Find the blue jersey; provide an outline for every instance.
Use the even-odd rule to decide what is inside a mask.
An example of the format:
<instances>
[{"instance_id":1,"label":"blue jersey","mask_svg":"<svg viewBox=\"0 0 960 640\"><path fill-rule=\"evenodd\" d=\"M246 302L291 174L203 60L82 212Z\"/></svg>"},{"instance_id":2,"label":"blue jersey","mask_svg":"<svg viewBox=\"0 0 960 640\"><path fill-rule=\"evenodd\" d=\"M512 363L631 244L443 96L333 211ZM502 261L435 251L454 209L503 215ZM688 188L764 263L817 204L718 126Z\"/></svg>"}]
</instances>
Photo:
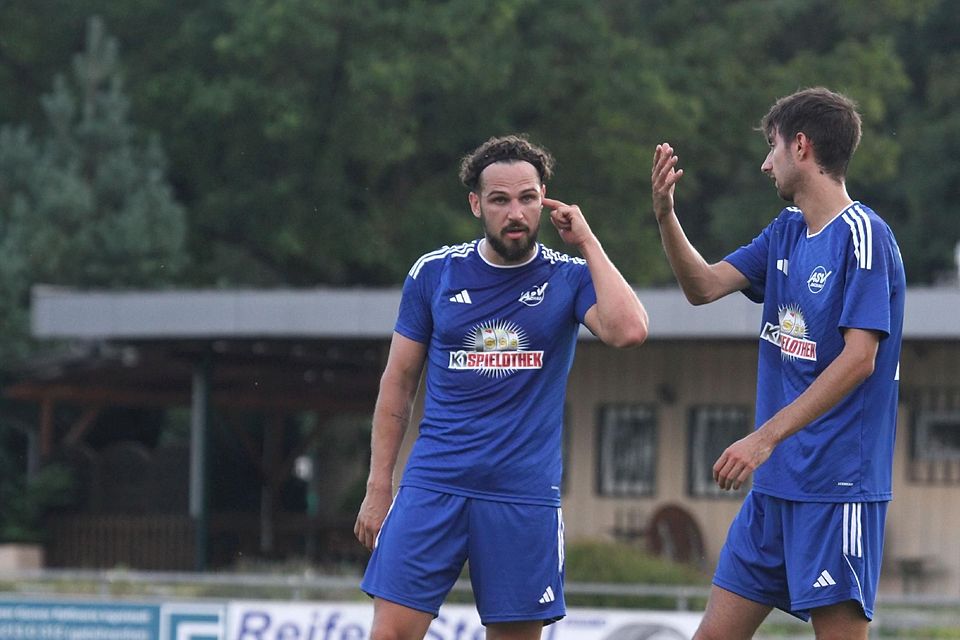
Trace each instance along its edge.
<instances>
[{"instance_id":1,"label":"blue jersey","mask_svg":"<svg viewBox=\"0 0 960 640\"><path fill-rule=\"evenodd\" d=\"M754 473L754 490L791 501L860 502L890 500L892 495L891 481L899 381L899 364L905 293L905 276L899 249L888 225L865 205L855 201L817 233L810 235L800 209L788 207L750 243L724 258L751 282L744 294L763 305L758 368L756 423L758 427L801 394L839 354L844 347L843 328L874 330L882 334L873 373L835 406L777 446L768 460Z\"/></svg>"},{"instance_id":2,"label":"blue jersey","mask_svg":"<svg viewBox=\"0 0 960 640\"><path fill-rule=\"evenodd\" d=\"M566 381L572 363L579 326L597 298L585 260L558 253L538 244L533 258L525 264L507 267L490 264L479 253L482 240L440 249L424 255L414 264L405 281L396 329L397 333L428 346L424 415L401 484L472 497L559 507L561 470L561 439Z\"/></svg>"}]
</instances>

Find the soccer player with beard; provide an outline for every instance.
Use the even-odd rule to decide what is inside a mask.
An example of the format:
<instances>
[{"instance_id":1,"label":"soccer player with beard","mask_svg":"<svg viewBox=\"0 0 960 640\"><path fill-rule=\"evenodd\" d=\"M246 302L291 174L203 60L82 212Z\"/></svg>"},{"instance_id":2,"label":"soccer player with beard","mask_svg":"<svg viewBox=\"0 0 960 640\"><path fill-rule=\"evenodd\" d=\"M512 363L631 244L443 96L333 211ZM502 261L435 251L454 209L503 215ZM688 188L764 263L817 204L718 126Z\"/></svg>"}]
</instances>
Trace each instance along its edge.
<instances>
[{"instance_id":1,"label":"soccer player with beard","mask_svg":"<svg viewBox=\"0 0 960 640\"><path fill-rule=\"evenodd\" d=\"M753 475L753 487L732 524L718 562L706 611L695 640L733 640L750 638L774 606L812 623L817 638L867 639L879 579L887 505L892 496L892 472L905 289L904 269L898 246L888 225L869 207L848 197L845 172L861 136L861 121L852 100L823 88L812 88L779 99L760 123L771 149L760 169L773 180L780 197L796 206L787 206L754 240L715 264L708 264L687 239L674 210L674 189L682 174L670 144L657 145L652 172L653 206L668 260L689 302L702 305L737 291L764 305L760 333L755 432L729 446L714 465L714 479L723 490L738 489Z\"/></svg>"},{"instance_id":2,"label":"soccer player with beard","mask_svg":"<svg viewBox=\"0 0 960 640\"><path fill-rule=\"evenodd\" d=\"M607 344L622 348L641 344L647 336L647 315L640 301L603 250L578 207L545 197L554 160L547 151L516 135L490 139L462 160L460 174L472 212L482 223L483 238L427 253L414 263L405 281L400 308L373 418L371 469L355 528L356 537L373 552L361 586L375 600L371 639L422 639L467 560L477 606L489 640L539 639L543 626L563 617L563 525L560 507L561 441L565 388L581 323ZM423 419L395 498L393 492L393 474L425 362L427 372ZM562 239L583 257L572 257L543 246L537 240L543 206Z\"/></svg>"}]
</instances>

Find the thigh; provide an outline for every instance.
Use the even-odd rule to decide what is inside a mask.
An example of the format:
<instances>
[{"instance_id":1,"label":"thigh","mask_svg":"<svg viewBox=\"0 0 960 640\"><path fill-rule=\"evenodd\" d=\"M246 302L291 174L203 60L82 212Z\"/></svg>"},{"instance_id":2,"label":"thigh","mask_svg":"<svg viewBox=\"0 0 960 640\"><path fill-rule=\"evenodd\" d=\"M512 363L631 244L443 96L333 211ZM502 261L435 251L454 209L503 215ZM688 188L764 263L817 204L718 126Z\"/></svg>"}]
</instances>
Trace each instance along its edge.
<instances>
[{"instance_id":1,"label":"thigh","mask_svg":"<svg viewBox=\"0 0 960 640\"><path fill-rule=\"evenodd\" d=\"M471 500L469 567L478 611L484 624L538 621L548 624L565 616L563 588L563 551L564 547L562 512L556 507L508 503L484 500Z\"/></svg>"},{"instance_id":2,"label":"thigh","mask_svg":"<svg viewBox=\"0 0 960 640\"><path fill-rule=\"evenodd\" d=\"M694 636L694 640L749 640L773 608L769 605L761 604L714 585L711 590L706 609L698 629Z\"/></svg>"},{"instance_id":3,"label":"thigh","mask_svg":"<svg viewBox=\"0 0 960 640\"><path fill-rule=\"evenodd\" d=\"M786 515L786 560L792 608L813 613L818 608L854 601L862 621L872 619L883 551L883 534L887 505L886 501L861 503L792 503Z\"/></svg>"},{"instance_id":4,"label":"thigh","mask_svg":"<svg viewBox=\"0 0 960 640\"><path fill-rule=\"evenodd\" d=\"M867 640L869 636L869 622L858 604L851 599L844 602L824 607L816 608L811 611L811 618L817 640Z\"/></svg>"},{"instance_id":5,"label":"thigh","mask_svg":"<svg viewBox=\"0 0 960 640\"><path fill-rule=\"evenodd\" d=\"M526 622L504 623L492 623L487 626L485 636L486 640L538 640L542 637L543 625L543 621L530 621Z\"/></svg>"},{"instance_id":6,"label":"thigh","mask_svg":"<svg viewBox=\"0 0 960 640\"><path fill-rule=\"evenodd\" d=\"M789 611L790 606L789 593L784 561L784 543L781 519L781 500L752 492L747 495L739 512L730 526L726 540L722 548L712 583L722 589L762 605L781 608Z\"/></svg>"},{"instance_id":7,"label":"thigh","mask_svg":"<svg viewBox=\"0 0 960 640\"><path fill-rule=\"evenodd\" d=\"M400 489L383 524L360 588L372 597L379 598L436 616L443 601L460 574L467 555L468 536L467 499L459 496L404 486Z\"/></svg>"},{"instance_id":8,"label":"thigh","mask_svg":"<svg viewBox=\"0 0 960 640\"><path fill-rule=\"evenodd\" d=\"M371 640L389 639L418 640L425 636L434 616L430 613L413 609L379 598L374 598L374 616L370 636Z\"/></svg>"}]
</instances>

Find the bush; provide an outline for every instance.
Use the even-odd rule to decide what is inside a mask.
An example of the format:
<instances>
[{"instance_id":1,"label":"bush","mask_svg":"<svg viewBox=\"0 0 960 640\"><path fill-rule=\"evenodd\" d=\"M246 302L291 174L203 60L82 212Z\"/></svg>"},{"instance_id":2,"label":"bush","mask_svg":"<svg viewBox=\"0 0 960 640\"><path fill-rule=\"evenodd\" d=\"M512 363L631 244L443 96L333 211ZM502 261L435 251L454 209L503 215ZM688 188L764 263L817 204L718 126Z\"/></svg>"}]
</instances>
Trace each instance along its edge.
<instances>
[{"instance_id":1,"label":"bush","mask_svg":"<svg viewBox=\"0 0 960 640\"><path fill-rule=\"evenodd\" d=\"M628 544L593 541L567 545L565 561L566 583L584 583L709 586L709 578L694 567L664 560L650 555L639 548ZM676 599L671 597L572 594L566 593L566 602L573 606L634 607L659 609L676 607Z\"/></svg>"},{"instance_id":2,"label":"bush","mask_svg":"<svg viewBox=\"0 0 960 640\"><path fill-rule=\"evenodd\" d=\"M63 466L52 464L42 468L34 477L29 479L14 473L5 473L0 476L0 505L4 505L0 512L0 542L43 542L43 517L49 509L66 505L70 502L72 483L71 473Z\"/></svg>"}]
</instances>

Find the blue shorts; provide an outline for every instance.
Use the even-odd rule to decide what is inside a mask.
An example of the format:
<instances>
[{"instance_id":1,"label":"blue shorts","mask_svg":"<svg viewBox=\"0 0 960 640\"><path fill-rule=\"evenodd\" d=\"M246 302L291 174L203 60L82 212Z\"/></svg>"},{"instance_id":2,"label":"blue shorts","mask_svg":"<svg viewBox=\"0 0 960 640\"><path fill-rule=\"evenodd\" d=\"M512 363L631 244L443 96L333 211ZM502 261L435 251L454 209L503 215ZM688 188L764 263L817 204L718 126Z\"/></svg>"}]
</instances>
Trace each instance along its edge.
<instances>
[{"instance_id":1,"label":"blue shorts","mask_svg":"<svg viewBox=\"0 0 960 640\"><path fill-rule=\"evenodd\" d=\"M809 620L811 609L853 600L860 604L866 617L872 621L881 565L887 502L843 503L813 503L789 501L750 491L730 528L726 542L722 549L713 581L717 586L754 601L776 607L804 620Z\"/></svg>"},{"instance_id":2,"label":"blue shorts","mask_svg":"<svg viewBox=\"0 0 960 640\"><path fill-rule=\"evenodd\" d=\"M366 594L435 615L467 562L477 607L482 623L542 620L547 624L565 616L563 589L564 572L562 511L556 507L490 501L404 486L399 491L383 524L361 585Z\"/></svg>"}]
</instances>

